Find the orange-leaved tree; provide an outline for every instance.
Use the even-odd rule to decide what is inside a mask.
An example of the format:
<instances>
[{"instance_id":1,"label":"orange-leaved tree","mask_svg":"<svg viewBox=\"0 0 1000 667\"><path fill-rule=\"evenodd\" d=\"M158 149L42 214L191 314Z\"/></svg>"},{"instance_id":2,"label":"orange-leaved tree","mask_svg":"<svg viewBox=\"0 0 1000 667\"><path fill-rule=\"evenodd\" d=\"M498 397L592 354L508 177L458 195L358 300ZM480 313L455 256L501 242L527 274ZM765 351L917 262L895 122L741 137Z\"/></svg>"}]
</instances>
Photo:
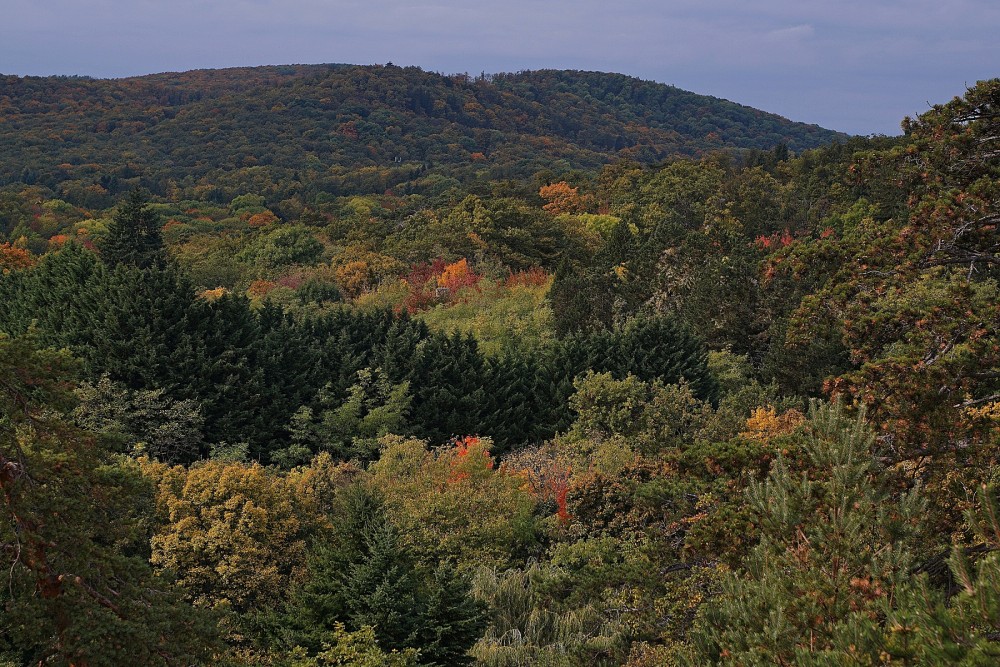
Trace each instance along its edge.
<instances>
[{"instance_id":1,"label":"orange-leaved tree","mask_svg":"<svg viewBox=\"0 0 1000 667\"><path fill-rule=\"evenodd\" d=\"M564 214L575 214L587 212L592 203L592 197L588 195L581 195L578 188L570 186L567 182L562 181L543 186L539 190L539 196L547 202L542 209L557 215Z\"/></svg>"},{"instance_id":2,"label":"orange-leaved tree","mask_svg":"<svg viewBox=\"0 0 1000 667\"><path fill-rule=\"evenodd\" d=\"M464 287L475 286L482 277L470 268L466 259L462 258L456 262L446 265L437 280L439 287L443 287L448 289L453 293Z\"/></svg>"},{"instance_id":3,"label":"orange-leaved tree","mask_svg":"<svg viewBox=\"0 0 1000 667\"><path fill-rule=\"evenodd\" d=\"M35 264L35 258L27 249L19 247L10 243L4 243L0 245L0 274L5 274L11 271L16 270L29 268Z\"/></svg>"}]
</instances>

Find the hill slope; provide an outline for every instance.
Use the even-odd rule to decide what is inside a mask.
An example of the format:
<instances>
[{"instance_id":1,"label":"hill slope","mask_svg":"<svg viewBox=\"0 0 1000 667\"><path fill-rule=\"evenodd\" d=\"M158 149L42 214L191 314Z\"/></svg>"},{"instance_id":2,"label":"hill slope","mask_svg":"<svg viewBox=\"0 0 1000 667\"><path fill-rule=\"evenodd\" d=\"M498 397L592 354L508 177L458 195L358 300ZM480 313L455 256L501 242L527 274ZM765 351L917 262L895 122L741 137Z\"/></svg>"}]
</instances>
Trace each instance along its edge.
<instances>
[{"instance_id":1,"label":"hill slope","mask_svg":"<svg viewBox=\"0 0 1000 667\"><path fill-rule=\"evenodd\" d=\"M522 177L543 169L591 168L621 157L646 162L728 148L771 148L783 142L795 151L824 144L845 136L726 101L617 74L548 70L475 78L428 73L414 67L327 65L296 65L197 71L113 80L66 77L0 77L0 185L18 181L44 184L81 203L94 204L141 179L144 186L162 195L222 199L250 188L280 198L296 193L378 191L408 183L411 190L441 186L441 180Z\"/></svg>"}]
</instances>

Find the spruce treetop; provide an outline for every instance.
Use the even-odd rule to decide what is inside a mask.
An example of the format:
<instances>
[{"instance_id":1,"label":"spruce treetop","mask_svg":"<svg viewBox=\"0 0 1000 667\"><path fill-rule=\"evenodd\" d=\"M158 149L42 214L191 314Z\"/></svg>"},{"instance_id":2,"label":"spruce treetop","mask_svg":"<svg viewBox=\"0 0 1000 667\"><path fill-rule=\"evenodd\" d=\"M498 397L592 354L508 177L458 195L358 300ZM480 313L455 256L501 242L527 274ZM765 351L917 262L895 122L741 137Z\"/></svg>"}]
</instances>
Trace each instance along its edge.
<instances>
[{"instance_id":1,"label":"spruce treetop","mask_svg":"<svg viewBox=\"0 0 1000 667\"><path fill-rule=\"evenodd\" d=\"M107 265L112 268L122 265L134 266L143 269L161 267L166 263L159 215L150 208L147 198L138 188L131 191L119 205L109 226L107 236L100 247L102 258Z\"/></svg>"}]
</instances>

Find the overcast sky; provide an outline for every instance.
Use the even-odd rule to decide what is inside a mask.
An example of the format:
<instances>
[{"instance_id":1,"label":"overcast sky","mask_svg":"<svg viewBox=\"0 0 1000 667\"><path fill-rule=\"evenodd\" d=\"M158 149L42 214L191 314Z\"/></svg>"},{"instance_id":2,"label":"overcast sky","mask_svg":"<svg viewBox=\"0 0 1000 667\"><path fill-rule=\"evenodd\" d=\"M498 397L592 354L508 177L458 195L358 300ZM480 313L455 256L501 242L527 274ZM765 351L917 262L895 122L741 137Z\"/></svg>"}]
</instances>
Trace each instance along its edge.
<instances>
[{"instance_id":1,"label":"overcast sky","mask_svg":"<svg viewBox=\"0 0 1000 667\"><path fill-rule=\"evenodd\" d=\"M977 80L1000 76L1000 0L581 0L484 2L449 0L403 2L397 0L0 0L0 73L24 75L77 74L106 77L229 66L301 63L392 63L448 73L563 68L620 72L728 99L798 120L852 133L899 134L899 120L958 95Z\"/></svg>"}]
</instances>

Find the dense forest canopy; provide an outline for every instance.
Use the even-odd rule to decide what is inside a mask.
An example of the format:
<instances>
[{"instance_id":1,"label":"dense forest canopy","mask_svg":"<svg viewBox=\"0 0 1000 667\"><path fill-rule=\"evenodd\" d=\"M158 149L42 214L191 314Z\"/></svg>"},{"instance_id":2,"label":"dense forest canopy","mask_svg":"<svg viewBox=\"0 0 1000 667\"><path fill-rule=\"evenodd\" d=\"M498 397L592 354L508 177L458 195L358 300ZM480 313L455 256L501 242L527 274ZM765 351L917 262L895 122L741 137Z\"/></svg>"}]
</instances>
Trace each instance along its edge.
<instances>
[{"instance_id":1,"label":"dense forest canopy","mask_svg":"<svg viewBox=\"0 0 1000 667\"><path fill-rule=\"evenodd\" d=\"M845 136L725 101L618 74L546 70L476 77L439 75L415 67L324 65L207 70L112 80L66 77L0 77L0 183L43 184L74 205L106 206L136 184L168 199L211 199L218 202L249 192L266 195L269 203L310 200L318 194L380 194L389 188L409 192L434 192L447 183L529 177L541 169L592 169L614 160L630 159L646 163L730 148L770 149L782 143L795 151L817 147Z\"/></svg>"},{"instance_id":2,"label":"dense forest canopy","mask_svg":"<svg viewBox=\"0 0 1000 667\"><path fill-rule=\"evenodd\" d=\"M117 81L14 79L3 85L33 87L3 123L26 123L4 150L76 151L89 170L49 169L45 160L0 157L9 177L0 188L0 602L0 665L484 665L992 665L1000 661L1000 239L1000 78L904 122L901 138L846 138L807 132L766 115L616 75L546 71L468 80L394 67L296 66L197 72ZM140 99L152 120L126 131L118 117ZM116 124L97 137L76 133L67 117ZM267 164L245 164L244 146L268 147ZM354 113L352 142L329 119ZM717 145L691 140L711 125ZM412 160L403 148L445 152Z\"/></svg>"}]
</instances>

